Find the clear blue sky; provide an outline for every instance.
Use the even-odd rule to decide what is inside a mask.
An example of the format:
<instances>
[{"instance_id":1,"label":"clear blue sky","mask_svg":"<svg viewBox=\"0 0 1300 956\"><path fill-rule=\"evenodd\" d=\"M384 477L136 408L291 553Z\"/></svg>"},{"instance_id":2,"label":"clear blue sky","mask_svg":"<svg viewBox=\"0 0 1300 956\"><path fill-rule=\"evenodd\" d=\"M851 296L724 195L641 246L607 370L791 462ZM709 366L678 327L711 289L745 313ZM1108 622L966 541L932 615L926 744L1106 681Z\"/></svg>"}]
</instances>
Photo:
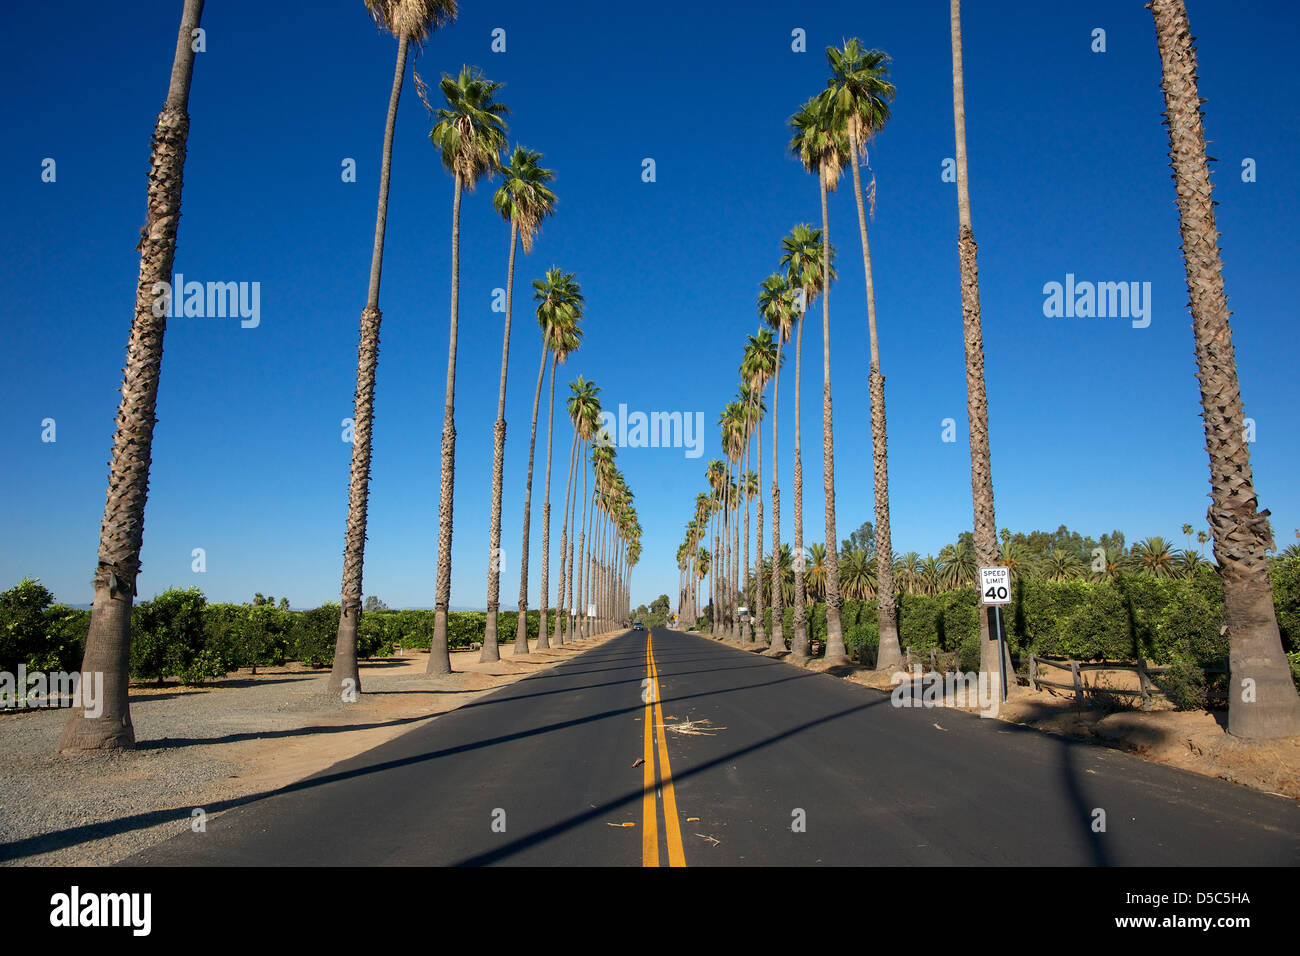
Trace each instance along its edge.
<instances>
[{"instance_id":1,"label":"clear blue sky","mask_svg":"<svg viewBox=\"0 0 1300 956\"><path fill-rule=\"evenodd\" d=\"M816 182L786 152L788 115L826 82L825 46L853 34L893 56L894 118L869 153L878 191L871 238L888 412L895 549L935 552L971 524L954 186L940 177L953 146L948 4L832 4L488 5L465 0L458 22L433 37L415 66L428 81L470 62L503 83L512 139L544 153L561 203L518 273L521 288L552 264L577 273L587 300L584 344L562 372L596 379L607 406L705 413L706 456L688 460L680 449L627 449L619 454L646 532L633 603L676 591L673 555L717 444L716 418L735 390L744 336L756 330L756 284L777 266L780 239L796 222L820 220ZM255 590L289 597L296 608L338 599L350 446L340 441L340 420L351 415L359 312L365 301L382 135L395 49L354 0L299 7L234 0L207 5L207 50L196 58L177 270L192 279L260 282L261 326L244 330L236 319L172 319L167 332L139 593L198 583L213 600L247 600ZM1081 5L1010 3L965 9L965 65L971 188L981 279L998 526L1165 535L1181 545L1184 521L1204 528L1208 481L1153 24L1139 1ZM123 352L131 319L152 125L164 99L181 2L61 7L58 29L34 6L8 3L0 13L5 149L0 152L0 289L6 369L0 392L7 461L0 473L0 586L37 575L66 603L89 602ZM1299 525L1300 399L1293 285L1300 174L1292 5L1193 2L1226 274L1258 490L1283 548ZM408 73L397 126L382 303L384 313L364 590L395 606L432 606L436 556L439 444L447 344L452 181L440 165ZM453 605L480 607L485 598L492 430L501 344L491 290L504 284L508 237L485 182L463 205ZM829 210L842 275L831 296L839 538L872 517L865 305L852 192L842 187ZM505 482L503 606L514 606L529 412L541 344L526 296L515 313ZM1070 273L1080 280L1151 282L1152 324L1140 330L1121 318L1045 318L1042 287ZM803 375L806 541L822 540L820 307L810 315ZM792 355L782 379L783 532L791 536ZM562 503L570 429L556 427L553 495ZM207 573L190 572L194 547L206 548ZM57 420L57 443L41 442L42 419ZM494 27L506 29L507 52L489 51ZM940 441L945 417L957 419L958 442ZM345 157L357 159L357 183L340 181ZM808 52L791 52L792 29L806 30ZM57 182L41 182L43 158L56 159ZM1241 182L1243 158L1257 161L1257 182ZM1106 53L1090 52L1095 27L1106 29ZM657 182L640 179L645 157L656 160ZM540 544L540 477L532 541Z\"/></svg>"}]
</instances>

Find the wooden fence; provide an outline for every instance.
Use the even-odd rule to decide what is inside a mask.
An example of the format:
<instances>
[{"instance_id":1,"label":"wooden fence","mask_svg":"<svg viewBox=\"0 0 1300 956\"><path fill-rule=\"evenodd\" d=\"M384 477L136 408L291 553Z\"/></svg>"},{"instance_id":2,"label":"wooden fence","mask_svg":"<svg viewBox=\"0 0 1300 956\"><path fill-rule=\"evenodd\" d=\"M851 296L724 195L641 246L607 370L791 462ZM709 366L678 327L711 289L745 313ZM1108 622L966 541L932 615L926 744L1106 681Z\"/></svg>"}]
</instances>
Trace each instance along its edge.
<instances>
[{"instance_id":1,"label":"wooden fence","mask_svg":"<svg viewBox=\"0 0 1300 956\"><path fill-rule=\"evenodd\" d=\"M1044 687L1074 691L1076 703L1081 703L1090 695L1103 694L1141 698L1143 710L1148 708L1153 697L1167 695L1150 679L1170 669L1164 666L1147 666L1142 660L1135 664L1099 662L1081 662L1070 659L1054 659L1032 654L1028 657L1030 686L1035 690ZM1138 678L1139 688L1133 689L1101 687L1095 683L1090 685L1083 683L1082 674L1089 671L1096 672L1106 671L1135 673ZM1040 669L1044 666L1070 672L1071 678L1070 684L1044 679L1040 674ZM1223 668L1200 669L1206 675L1229 674L1228 664L1226 660ZM1219 691L1206 691L1210 699L1227 700L1227 693Z\"/></svg>"}]
</instances>

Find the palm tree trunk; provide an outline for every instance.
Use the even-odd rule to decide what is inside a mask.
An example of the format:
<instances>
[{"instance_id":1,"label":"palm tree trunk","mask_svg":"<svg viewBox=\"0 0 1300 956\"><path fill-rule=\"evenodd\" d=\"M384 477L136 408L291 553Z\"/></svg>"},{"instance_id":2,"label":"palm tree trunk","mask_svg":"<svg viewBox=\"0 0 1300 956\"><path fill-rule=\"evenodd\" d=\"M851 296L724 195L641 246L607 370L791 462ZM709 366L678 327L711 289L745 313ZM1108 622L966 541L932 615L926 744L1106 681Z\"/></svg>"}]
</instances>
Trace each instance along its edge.
<instances>
[{"instance_id":1,"label":"palm tree trunk","mask_svg":"<svg viewBox=\"0 0 1300 956\"><path fill-rule=\"evenodd\" d=\"M354 433L349 488L349 509L345 537L344 573L335 653L328 688L331 694L360 693L361 687L357 659L357 632L362 603L362 584L376 379L381 313L378 306L395 122L409 47L409 38L404 35L399 38L396 64L387 117L381 165L380 189L367 302L362 314L358 352L357 385L354 402Z\"/></svg>"},{"instance_id":2,"label":"palm tree trunk","mask_svg":"<svg viewBox=\"0 0 1300 956\"><path fill-rule=\"evenodd\" d=\"M541 597L539 608L539 633L536 647L539 649L549 649L547 618L549 603L549 573L550 523L551 506L550 497L553 439L555 379L558 357L553 353L550 374L546 467L545 472L545 488L543 510L542 562L540 583ZM527 653L527 639L526 622L522 614L519 620L525 624L522 643L517 635L516 642L516 653L520 653L519 647L523 648L522 653Z\"/></svg>"},{"instance_id":3,"label":"palm tree trunk","mask_svg":"<svg viewBox=\"0 0 1300 956\"><path fill-rule=\"evenodd\" d=\"M575 472L574 485L575 499L574 497L569 544L567 577L568 583L568 596L566 604L566 641L572 643L575 639L577 590L576 586L574 554L578 528L578 519L577 478ZM580 438L580 469L585 468L586 442Z\"/></svg>"},{"instance_id":4,"label":"palm tree trunk","mask_svg":"<svg viewBox=\"0 0 1300 956\"><path fill-rule=\"evenodd\" d=\"M93 718L82 706L71 709L56 749L68 751L131 748L136 743L129 704L130 619L139 567L166 315L155 315L158 285L170 287L180 209L189 121L187 110L194 60L191 37L200 22L204 0L185 0L166 101L154 128L147 199L147 222L138 247L141 253L136 299L117 420L96 570L93 577L94 599L81 669L82 681L103 675L102 710Z\"/></svg>"},{"instance_id":5,"label":"palm tree trunk","mask_svg":"<svg viewBox=\"0 0 1300 956\"><path fill-rule=\"evenodd\" d=\"M761 419L755 426L758 492L757 490L756 515L754 585L754 600L755 608L753 619L755 623L754 640L757 645L765 644L766 632L763 616L764 612L763 590L764 586L761 566L763 550L763 533L764 527L762 466Z\"/></svg>"},{"instance_id":6,"label":"palm tree trunk","mask_svg":"<svg viewBox=\"0 0 1300 956\"><path fill-rule=\"evenodd\" d=\"M971 221L967 168L960 14L960 0L950 0L958 204L959 208L959 251L970 439L974 548L979 566L996 566L998 555L988 429L988 407L985 384L976 246ZM998 658L997 643L989 640L987 615L980 613L981 674L987 674L990 686L999 687L1003 670L1010 674L1009 647L1005 648L1004 660Z\"/></svg>"},{"instance_id":7,"label":"palm tree trunk","mask_svg":"<svg viewBox=\"0 0 1300 956\"><path fill-rule=\"evenodd\" d=\"M830 253L827 191L824 177L819 176L823 225L823 354L824 376L823 399L823 431L825 518L825 593L827 629L824 656L826 663L838 664L848 662L842 633L836 534L836 504L834 470L832 395L831 393L829 303L830 281L829 273Z\"/></svg>"},{"instance_id":8,"label":"palm tree trunk","mask_svg":"<svg viewBox=\"0 0 1300 956\"><path fill-rule=\"evenodd\" d=\"M738 458L737 467L737 493L732 509L732 530L730 576L731 586L730 590L731 634L732 639L743 643L743 632L739 617L740 598L739 575L740 552L739 548L740 520L739 510L744 499L740 486L740 462Z\"/></svg>"},{"instance_id":9,"label":"palm tree trunk","mask_svg":"<svg viewBox=\"0 0 1300 956\"><path fill-rule=\"evenodd\" d=\"M447 641L447 620L450 598L454 487L454 461L455 445L454 402L458 325L459 265L459 221L463 179L459 170L455 176L452 236L452 265L450 327L443 428L441 439L441 472L439 518L439 548L437 569L434 630L426 672L432 674L446 674L451 672Z\"/></svg>"},{"instance_id":10,"label":"palm tree trunk","mask_svg":"<svg viewBox=\"0 0 1300 956\"><path fill-rule=\"evenodd\" d=\"M490 525L488 587L485 634L480 662L499 661L497 633L499 598L502 493L506 423L504 419L512 307L513 280L518 231L517 224L512 217L506 293L506 305L497 416L494 428L494 445L492 491L492 508Z\"/></svg>"},{"instance_id":11,"label":"palm tree trunk","mask_svg":"<svg viewBox=\"0 0 1300 956\"><path fill-rule=\"evenodd\" d=\"M795 429L794 448L795 454L793 483L794 491L794 633L791 654L793 660L798 661L808 658L808 642L806 622L806 590L805 586L802 505L803 480L802 476L800 407L801 403L801 344L804 321L804 314L801 310L798 320L798 328L796 334L795 405Z\"/></svg>"},{"instance_id":12,"label":"palm tree trunk","mask_svg":"<svg viewBox=\"0 0 1300 956\"><path fill-rule=\"evenodd\" d=\"M585 576L584 571L588 518L590 511L590 499L588 495L588 453L584 443L583 470L583 517L577 553L577 579L575 593L575 615L577 619L575 625L578 639L582 640L585 636L586 606L584 602L585 594L584 590Z\"/></svg>"},{"instance_id":13,"label":"palm tree trunk","mask_svg":"<svg viewBox=\"0 0 1300 956\"><path fill-rule=\"evenodd\" d=\"M880 370L873 280L859 161L861 146L856 128L850 130L851 140L851 162L863 257L870 343L869 385L873 449L873 477L875 496L878 625L879 641L876 669L883 670L895 668L902 658L898 634L893 572L891 530L888 484L886 422L884 396L884 378Z\"/></svg>"},{"instance_id":14,"label":"palm tree trunk","mask_svg":"<svg viewBox=\"0 0 1300 956\"><path fill-rule=\"evenodd\" d=\"M1210 461L1211 504L1207 513L1224 592L1224 613L1230 641L1229 732L1238 737L1268 739L1300 734L1300 702L1281 643L1265 554L1275 546L1265 510L1258 510L1226 299L1197 82L1197 62L1183 0L1153 0L1148 5L1153 13L1161 59L1171 162L1174 171L1183 252L1193 326L1207 450Z\"/></svg>"},{"instance_id":15,"label":"palm tree trunk","mask_svg":"<svg viewBox=\"0 0 1300 956\"><path fill-rule=\"evenodd\" d=\"M746 583L749 576L750 556L750 513L747 483L751 443L749 434L746 432L745 452L742 467L742 471L746 484L741 491L740 496L745 508L744 521L744 534L743 567L740 576L742 583ZM752 619L753 603L752 594L746 598L747 618L741 620L740 631L740 644L742 648L747 646L749 639L752 635L752 628L750 623ZM753 403L751 399L746 410L746 426L752 416Z\"/></svg>"},{"instance_id":16,"label":"palm tree trunk","mask_svg":"<svg viewBox=\"0 0 1300 956\"><path fill-rule=\"evenodd\" d=\"M566 583L566 560L570 527L570 504L578 436L576 428L571 443L568 479L566 485L566 495L563 514L555 620L554 643L558 646L564 643L563 623L566 615L563 609L567 609L565 593Z\"/></svg>"},{"instance_id":17,"label":"palm tree trunk","mask_svg":"<svg viewBox=\"0 0 1300 956\"><path fill-rule=\"evenodd\" d=\"M519 638L519 630L522 625L526 637L526 616L528 601L528 586L530 535L531 497L538 412L549 352L544 343L535 390L531 422L524 508L522 527L522 540L520 556L520 581L518 603L518 615L516 630L516 642Z\"/></svg>"},{"instance_id":18,"label":"palm tree trunk","mask_svg":"<svg viewBox=\"0 0 1300 956\"><path fill-rule=\"evenodd\" d=\"M771 486L772 508L772 536L773 542L771 576L772 627L769 651L782 652L787 650L783 632L783 594L781 588L779 563L780 541L780 501L778 479L778 427L779 377L782 355L779 329L777 335L778 344L776 368L774 375L774 386L772 416L772 481Z\"/></svg>"}]
</instances>

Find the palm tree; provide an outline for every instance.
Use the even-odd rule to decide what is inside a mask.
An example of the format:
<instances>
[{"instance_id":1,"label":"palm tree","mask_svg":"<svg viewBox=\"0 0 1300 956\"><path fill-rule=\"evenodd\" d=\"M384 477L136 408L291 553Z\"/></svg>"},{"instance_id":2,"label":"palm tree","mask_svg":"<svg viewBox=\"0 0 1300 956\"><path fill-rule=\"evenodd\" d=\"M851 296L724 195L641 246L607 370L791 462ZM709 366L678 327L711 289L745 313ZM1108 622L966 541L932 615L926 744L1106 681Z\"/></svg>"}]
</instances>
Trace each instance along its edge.
<instances>
[{"instance_id":1,"label":"palm tree","mask_svg":"<svg viewBox=\"0 0 1300 956\"><path fill-rule=\"evenodd\" d=\"M182 176L189 126L187 109L194 62L191 38L201 19L203 0L186 0L178 34L168 92L154 129L147 201L147 222L138 245L141 254L134 314L127 350L96 569L93 578L94 598L81 669L84 680L97 673L103 675L102 710L94 717L82 707L73 707L57 745L60 751L133 748L135 740L128 695L131 638L130 618L139 570L152 443L167 309L157 309L157 287L170 288L181 202Z\"/></svg>"},{"instance_id":2,"label":"palm tree","mask_svg":"<svg viewBox=\"0 0 1300 956\"><path fill-rule=\"evenodd\" d=\"M1030 560L1027 547L1021 543L1011 541L1009 534L1002 544L1000 551L1000 560L1002 565L1008 568L1010 579L1015 582L1030 573Z\"/></svg>"},{"instance_id":3,"label":"palm tree","mask_svg":"<svg viewBox=\"0 0 1300 956\"><path fill-rule=\"evenodd\" d=\"M938 593L942 586L943 572L943 566L940 560L932 555L928 555L922 560L918 576L919 592L926 595L932 595Z\"/></svg>"},{"instance_id":4,"label":"palm tree","mask_svg":"<svg viewBox=\"0 0 1300 956\"><path fill-rule=\"evenodd\" d=\"M1084 570L1077 554L1066 548L1054 548L1043 557L1041 564L1041 570L1044 577L1052 581L1064 581L1078 577Z\"/></svg>"},{"instance_id":5,"label":"palm tree","mask_svg":"<svg viewBox=\"0 0 1300 956\"><path fill-rule=\"evenodd\" d=\"M740 637L737 618L738 598L738 588L739 508L741 497L738 486L743 455L746 446L747 408L742 396L741 400L731 402L725 407L722 420L723 444L728 466L726 476L726 505L729 511L726 577L728 581L728 637L735 640ZM736 467L736 480L732 478L731 466Z\"/></svg>"},{"instance_id":6,"label":"palm tree","mask_svg":"<svg viewBox=\"0 0 1300 956\"><path fill-rule=\"evenodd\" d=\"M349 490L349 508L345 537L344 564L339 623L333 664L328 687L333 694L361 691L357 659L357 630L361 608L362 584L379 335L382 314L378 306L387 213L392 148L398 104L404 79L409 48L413 41L418 50L433 29L449 24L457 14L455 0L366 0L367 9L380 28L398 37L397 59L389 102L381 163L377 219L371 265L367 303L361 315Z\"/></svg>"},{"instance_id":7,"label":"palm tree","mask_svg":"<svg viewBox=\"0 0 1300 956\"><path fill-rule=\"evenodd\" d=\"M580 376L570 387L573 394L567 403L568 414L578 434L582 458L580 469L583 476L583 490L581 500L575 494L573 514L570 521L570 532L567 577L571 589L568 620L568 641L574 641L577 615L586 613L581 606L581 565L580 560L576 578L574 566L575 553L581 556L585 543L587 504L587 463L590 444L595 435L600 412L599 387ZM578 527L578 511L581 506L583 516L582 537L575 548L575 531ZM577 486L575 477L574 488L576 494Z\"/></svg>"},{"instance_id":8,"label":"palm tree","mask_svg":"<svg viewBox=\"0 0 1300 956\"><path fill-rule=\"evenodd\" d=\"M571 576L566 571L567 556L570 548L571 523L570 518L570 504L573 499L574 477L579 451L579 430L576 426L576 419L570 406L565 406L570 408L569 416L575 425L572 438L564 510L563 515L556 606L554 640L557 645L565 643L565 628L566 624L570 627L569 634L571 638L571 620L568 613L572 588ZM570 388L576 397L581 389L592 387L580 377L578 381L584 384L580 387L578 383L570 382ZM566 585L569 590L566 597Z\"/></svg>"},{"instance_id":9,"label":"palm tree","mask_svg":"<svg viewBox=\"0 0 1300 956\"><path fill-rule=\"evenodd\" d=\"M791 120L794 135L789 146L809 172L816 172L818 176L822 216L821 282L823 318L823 477L825 504L825 530L830 559L825 565L825 590L827 625L825 658L828 663L848 662L841 628L836 539L832 398L831 394L829 302L832 251L829 240L827 193L836 189L843 165L850 157L849 142L836 112L836 104L830 89L806 102Z\"/></svg>"},{"instance_id":10,"label":"palm tree","mask_svg":"<svg viewBox=\"0 0 1300 956\"><path fill-rule=\"evenodd\" d=\"M805 576L805 582L808 595L814 600L825 600L827 592L828 572L827 548L825 544L819 543L810 543L806 550L806 561L808 569Z\"/></svg>"},{"instance_id":11,"label":"palm tree","mask_svg":"<svg viewBox=\"0 0 1300 956\"><path fill-rule=\"evenodd\" d=\"M1160 536L1153 536L1134 544L1132 548L1132 556L1139 571L1150 576L1161 578L1174 576L1174 553L1170 543Z\"/></svg>"},{"instance_id":12,"label":"palm tree","mask_svg":"<svg viewBox=\"0 0 1300 956\"><path fill-rule=\"evenodd\" d=\"M773 375L774 386L772 412L772 479L771 488L773 529L771 594L772 598L772 628L769 652L778 652L787 650L783 632L783 595L778 578L777 558L780 547L780 509L778 455L778 437L779 371L783 363L782 346L789 340L796 311L794 292L788 279L778 274L773 274L760 283L758 299L758 312L776 335L776 359Z\"/></svg>"},{"instance_id":13,"label":"palm tree","mask_svg":"<svg viewBox=\"0 0 1300 956\"><path fill-rule=\"evenodd\" d=\"M953 67L953 89L959 222L959 251L970 443L973 511L973 543L978 566L993 566L998 554L988 430L988 405L985 384L976 244L972 230L967 168L960 12L960 0L950 0L950 19ZM1004 644L1002 658L998 657L997 642L989 640L987 615L979 614L981 659L980 672L989 675L990 686L1000 686L1002 670L1011 671L1009 644Z\"/></svg>"},{"instance_id":14,"label":"palm tree","mask_svg":"<svg viewBox=\"0 0 1300 956\"><path fill-rule=\"evenodd\" d=\"M774 377L778 367L779 355L778 346L770 330L761 328L756 335L748 336L741 371L742 378L748 385L757 402L753 430L757 440L758 484L756 515L756 560L761 564L764 547L763 522L761 422L764 412L762 394L768 381ZM765 642L763 587L761 580L754 590L755 598L754 618L756 626L756 641L761 644Z\"/></svg>"},{"instance_id":15,"label":"palm tree","mask_svg":"<svg viewBox=\"0 0 1300 956\"><path fill-rule=\"evenodd\" d=\"M539 607L539 647L547 648L547 612L549 604L550 533L551 503L550 497L553 442L555 377L558 363L565 361L570 353L576 349L582 335L578 326L583 314L583 298L574 276L571 272L563 278L559 294L562 307L548 315L547 322L549 329L548 345L552 357L548 404L547 454L546 461L543 512L542 563L540 582L541 596ZM524 605L521 605L516 640L516 654L520 646L527 647L527 635ZM527 562L527 548L525 548L524 561L525 574L521 588L526 604L527 592L526 578ZM540 295L545 298L545 285Z\"/></svg>"},{"instance_id":16,"label":"palm tree","mask_svg":"<svg viewBox=\"0 0 1300 956\"><path fill-rule=\"evenodd\" d=\"M954 589L972 585L977 578L979 565L974 550L964 541L960 541L953 545L947 545L941 550L939 558L943 565L942 582L949 588Z\"/></svg>"},{"instance_id":17,"label":"palm tree","mask_svg":"<svg viewBox=\"0 0 1300 956\"><path fill-rule=\"evenodd\" d=\"M743 592L748 608L741 634L741 644L743 648L754 637L753 622L755 607L761 608L761 599L750 585L749 581L750 575L749 524L750 502L761 497L761 484L758 475L751 471L746 471L740 484L741 493L745 503L745 529L744 564L742 574L744 581ZM756 418L752 427L757 428L761 418ZM746 439L747 453L748 458L748 439Z\"/></svg>"},{"instance_id":18,"label":"palm tree","mask_svg":"<svg viewBox=\"0 0 1300 956\"><path fill-rule=\"evenodd\" d=\"M436 110L437 122L430 134L431 143L439 149L444 168L454 176L452 231L452 271L450 305L450 327L443 428L441 439L441 476L439 518L439 538L434 627L427 672L435 674L451 673L447 642L447 617L450 601L455 445L454 404L458 324L459 276L459 230L462 189L472 192L479 178L500 169L500 154L506 143L506 128L502 119L510 110L493 100L501 85L487 80L478 69L464 65L456 79L445 73L439 85L448 107Z\"/></svg>"},{"instance_id":19,"label":"palm tree","mask_svg":"<svg viewBox=\"0 0 1300 956\"><path fill-rule=\"evenodd\" d=\"M1112 548L1104 548L1101 557L1102 567L1098 568L1090 564L1089 572L1093 580L1113 580L1128 568L1129 561L1122 551Z\"/></svg>"},{"instance_id":20,"label":"palm tree","mask_svg":"<svg viewBox=\"0 0 1300 956\"><path fill-rule=\"evenodd\" d=\"M516 653L527 646L527 620L530 543L531 498L537 423L540 398L549 359L551 371L551 403L553 407L554 379L557 366L579 347L582 337L581 322L583 298L573 273L566 273L552 266L541 280L533 280L537 321L542 333L542 351L535 390L531 421L520 559L520 581L516 630ZM547 494L549 495L550 448L550 426L548 422ZM547 603L545 594L542 603Z\"/></svg>"},{"instance_id":21,"label":"palm tree","mask_svg":"<svg viewBox=\"0 0 1300 956\"><path fill-rule=\"evenodd\" d=\"M793 660L805 659L808 653L803 563L802 482L800 403L801 347L804 314L817 295L825 291L830 280L836 278L833 262L834 250L824 239L821 231L805 223L795 227L783 241L781 264L786 267L789 284L800 292L796 338L795 395L794 532L794 552L798 557L794 570L794 640L791 650Z\"/></svg>"},{"instance_id":22,"label":"palm tree","mask_svg":"<svg viewBox=\"0 0 1300 956\"><path fill-rule=\"evenodd\" d=\"M1206 531L1201 530L1196 532L1196 539L1199 546L1202 557L1204 557L1204 545L1209 541L1209 536Z\"/></svg>"},{"instance_id":23,"label":"palm tree","mask_svg":"<svg viewBox=\"0 0 1300 956\"><path fill-rule=\"evenodd\" d=\"M866 161L866 144L887 122L896 88L888 80L889 57L880 50L866 50L858 38L851 38L839 49L829 46L826 51L831 74L827 90L834 102L836 119L849 141L849 162L852 172L864 268L870 352L869 385L872 430L877 568L880 586L877 592L880 642L876 668L891 669L901 660L892 570L882 558L892 550L887 458L887 435L883 375L880 368L873 276L859 163Z\"/></svg>"},{"instance_id":24,"label":"palm tree","mask_svg":"<svg viewBox=\"0 0 1300 956\"><path fill-rule=\"evenodd\" d=\"M1176 576L1186 578L1194 577L1201 568L1210 567L1209 562L1205 561L1199 553L1189 548L1178 552L1174 560L1174 569Z\"/></svg>"},{"instance_id":25,"label":"palm tree","mask_svg":"<svg viewBox=\"0 0 1300 956\"><path fill-rule=\"evenodd\" d=\"M503 172L504 181L493 197L494 208L510 224L511 233L508 263L502 355L497 415L494 430L492 505L489 541L490 550L486 626L481 660L498 661L497 625L499 601L499 566L504 448L506 431L505 406L516 248L520 240L526 255L531 253L533 242L544 218L553 213L556 197L546 184L554 178L554 173L539 166L542 154L517 145ZM538 647L547 647L544 599ZM525 622L522 644L516 636L515 653L527 653L527 631Z\"/></svg>"},{"instance_id":26,"label":"palm tree","mask_svg":"<svg viewBox=\"0 0 1300 956\"><path fill-rule=\"evenodd\" d=\"M878 565L864 548L854 547L844 552L840 559L840 578L844 598L851 600L868 600L876 593Z\"/></svg>"},{"instance_id":27,"label":"palm tree","mask_svg":"<svg viewBox=\"0 0 1300 956\"><path fill-rule=\"evenodd\" d=\"M919 582L919 577L921 564L919 553L914 551L905 553L895 564L894 568L905 589L908 593L916 593Z\"/></svg>"},{"instance_id":28,"label":"palm tree","mask_svg":"<svg viewBox=\"0 0 1300 956\"><path fill-rule=\"evenodd\" d=\"M1231 690L1228 731L1238 737L1269 738L1300 734L1300 702L1281 643L1266 557L1274 543L1265 510L1258 511L1248 444L1243 438L1244 416L1225 294L1198 89L1196 56L1183 0L1152 0L1147 6L1152 10L1162 65L1162 79L1187 281L1193 325L1207 449L1210 460L1211 504L1208 515L1224 592L1225 620L1230 638Z\"/></svg>"}]
</instances>

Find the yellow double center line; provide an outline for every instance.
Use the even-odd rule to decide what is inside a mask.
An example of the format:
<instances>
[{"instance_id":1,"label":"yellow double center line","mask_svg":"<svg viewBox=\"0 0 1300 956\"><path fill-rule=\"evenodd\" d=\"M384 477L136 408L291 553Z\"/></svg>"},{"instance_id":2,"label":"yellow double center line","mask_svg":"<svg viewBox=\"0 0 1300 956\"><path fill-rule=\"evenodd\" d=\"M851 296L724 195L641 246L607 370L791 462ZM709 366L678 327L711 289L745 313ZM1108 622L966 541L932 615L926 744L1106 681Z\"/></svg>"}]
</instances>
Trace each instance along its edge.
<instances>
[{"instance_id":1,"label":"yellow double center line","mask_svg":"<svg viewBox=\"0 0 1300 956\"><path fill-rule=\"evenodd\" d=\"M658 826L657 792L662 793L669 866L676 867L686 866L676 803L658 688L658 674L654 655L652 634L647 632L646 656L647 672L643 697L645 701L644 716L643 831L643 866L656 867L660 865ZM660 783L656 787L655 762L655 739L657 735Z\"/></svg>"}]
</instances>

